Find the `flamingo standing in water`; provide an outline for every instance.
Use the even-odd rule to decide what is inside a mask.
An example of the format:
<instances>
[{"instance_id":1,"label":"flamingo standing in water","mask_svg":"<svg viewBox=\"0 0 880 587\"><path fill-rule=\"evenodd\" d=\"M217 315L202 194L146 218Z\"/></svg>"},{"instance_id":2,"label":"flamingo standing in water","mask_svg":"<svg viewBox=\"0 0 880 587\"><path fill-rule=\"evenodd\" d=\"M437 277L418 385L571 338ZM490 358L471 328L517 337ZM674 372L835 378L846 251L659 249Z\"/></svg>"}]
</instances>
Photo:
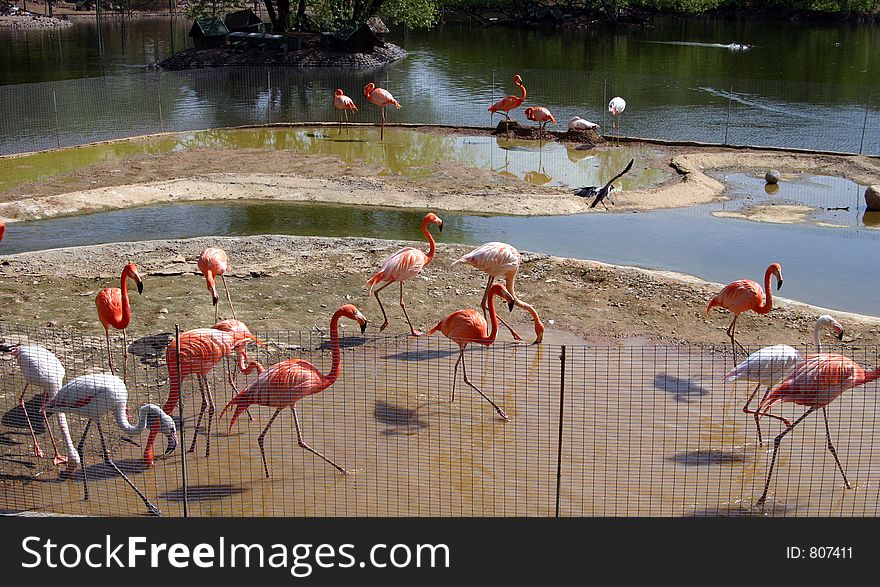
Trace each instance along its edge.
<instances>
[{"instance_id":1,"label":"flamingo standing in water","mask_svg":"<svg viewBox=\"0 0 880 587\"><path fill-rule=\"evenodd\" d=\"M745 352L744 348L735 341L735 325L740 314L750 310L762 315L770 312L772 308L772 291L770 286L771 276L775 276L777 280L777 290L781 289L783 282L781 267L778 263L773 263L765 270L764 289L754 281L746 279L734 281L723 288L709 303L707 309L707 316L713 307L719 306L728 310L733 313L734 317L726 332L731 341L735 361L737 344Z\"/></svg>"},{"instance_id":2,"label":"flamingo standing in water","mask_svg":"<svg viewBox=\"0 0 880 587\"><path fill-rule=\"evenodd\" d=\"M390 92L384 89L376 87L372 82L366 85L364 89L364 94L368 101L380 107L381 111L381 122L380 139L384 139L384 127L386 120L385 108L390 105L394 105L398 110L402 107Z\"/></svg>"},{"instance_id":3,"label":"flamingo standing in water","mask_svg":"<svg viewBox=\"0 0 880 587\"><path fill-rule=\"evenodd\" d=\"M510 119L509 112L521 106L527 96L527 92L520 75L516 74L513 78L514 84L520 88L521 96L510 95L506 96L488 108L488 111L493 114L500 111L505 117L508 124L510 123Z\"/></svg>"},{"instance_id":4,"label":"flamingo standing in water","mask_svg":"<svg viewBox=\"0 0 880 587\"><path fill-rule=\"evenodd\" d=\"M488 346L494 343L497 335L498 321L494 305L494 297L499 296L506 300L511 311L515 305L515 300L502 283L492 285L488 292L489 300L488 308L491 325L491 331L487 333L487 322L475 309L465 309L454 312L442 320L427 333L432 335L439 330L448 338L458 344L460 350L459 357L455 364L453 375L452 401L454 401L458 365L461 364L465 383L480 394L487 401L492 405L503 420L511 420L504 411L484 393L469 380L466 370L466 363L464 359L464 351L469 343L482 344Z\"/></svg>"},{"instance_id":5,"label":"flamingo standing in water","mask_svg":"<svg viewBox=\"0 0 880 587\"><path fill-rule=\"evenodd\" d=\"M518 297L515 290L515 280L521 264L521 253L514 247L506 243L498 242L490 242L484 244L453 262L452 267L459 263L470 265L488 274L488 280L481 303L481 307L485 319L488 303L489 291L495 279L503 277L506 283L506 288L514 300L514 304L524 309L532 316L536 338L534 344L542 343L545 328L535 308ZM500 322L508 329L516 340L522 340L521 336L500 317Z\"/></svg>"},{"instance_id":6,"label":"flamingo standing in water","mask_svg":"<svg viewBox=\"0 0 880 587\"><path fill-rule=\"evenodd\" d=\"M194 452L202 420L207 409L208 415L205 456L210 456L210 436L216 405L207 375L226 357L234 353L238 356L237 364L240 371L247 374L253 371L261 372L266 371L259 362L250 360L245 351L247 345L252 341L262 344L241 322L229 320L216 325L228 330L222 330L216 327L193 329L180 334L180 372L178 377L178 356L176 340L172 340L166 350L166 364L168 371L170 392L162 408L164 413L170 416L178 404L181 384L190 375L196 376L201 394L201 406L189 452ZM143 461L146 466L151 466L155 460L153 445L159 430L158 424L154 424L151 429L143 455ZM234 379L230 373L228 381L235 390Z\"/></svg>"},{"instance_id":7,"label":"flamingo standing in water","mask_svg":"<svg viewBox=\"0 0 880 587\"><path fill-rule=\"evenodd\" d=\"M198 261L198 268L205 278L208 290L211 294L212 298L212 302L215 308L215 317L214 321L218 322L219 302L219 297L217 293L215 282L215 277L220 276L225 290L227 299L234 318L236 318L234 307L225 279L225 273L228 269L228 257L225 251L219 248L211 247L207 247L200 254Z\"/></svg>"},{"instance_id":8,"label":"flamingo standing in water","mask_svg":"<svg viewBox=\"0 0 880 587\"><path fill-rule=\"evenodd\" d=\"M112 460L106 444L100 419L103 414L112 412L119 427L127 434L136 434L150 426L150 422L157 420L159 428L168 438L166 454L174 451L177 444L176 428L173 419L165 413L155 404L146 404L140 407L138 421L134 424L130 423L126 414L128 399L128 391L123 381L114 375L103 373L80 376L74 379L60 389L55 397L47 405L47 412L75 413L87 417L88 421L77 449L81 462L84 490L84 501L89 499L88 483L83 454L85 440L93 421L97 424L104 459L138 495L144 503L151 515L160 515L161 511L140 491Z\"/></svg>"},{"instance_id":9,"label":"flamingo standing in water","mask_svg":"<svg viewBox=\"0 0 880 587\"><path fill-rule=\"evenodd\" d=\"M319 393L334 384L341 372L341 352L339 340L338 323L340 318L346 317L359 323L362 335L366 331L367 320L354 305L348 304L339 308L333 315L330 322L330 336L332 352L332 363L330 372L324 376L313 364L301 359L289 359L272 365L238 395L232 398L222 410L220 417L232 406L236 406L229 424L229 431L241 413L251 405L263 405L277 408L258 438L266 478L270 477L264 446L264 439L271 425L283 409L289 407L293 414L299 446L321 458L343 473L350 473L346 469L307 444L303 438L296 410L296 403L305 397Z\"/></svg>"},{"instance_id":10,"label":"flamingo standing in water","mask_svg":"<svg viewBox=\"0 0 880 587\"><path fill-rule=\"evenodd\" d=\"M762 348L751 354L748 358L725 375L725 381L730 382L740 380L757 384L742 409L744 413L753 414L757 430L759 444L763 444L761 430L759 421L760 415L759 411L750 409L750 405L760 387L767 388L759 403L764 401L773 386L785 379L803 359L799 351L788 345L780 344ZM813 329L813 342L817 349L817 353L821 353L820 330L825 329L834 331L840 341L844 333L843 326L832 317L827 315L822 315L817 320ZM784 421L781 417L768 413L767 416Z\"/></svg>"},{"instance_id":11,"label":"flamingo standing in water","mask_svg":"<svg viewBox=\"0 0 880 587\"><path fill-rule=\"evenodd\" d=\"M822 409L826 432L827 446L832 455L843 478L847 489L851 488L831 438L826 406L847 390L870 382L880 378L880 368L868 372L857 363L842 355L829 353L812 355L799 365L789 377L775 388L770 393L758 406L758 411L764 414L777 402L788 402L808 406L808 410L792 423L782 417L787 429L775 437L771 461L762 496L758 500L759 504L766 501L768 491L781 440L809 415L818 409Z\"/></svg>"},{"instance_id":12,"label":"flamingo standing in water","mask_svg":"<svg viewBox=\"0 0 880 587\"><path fill-rule=\"evenodd\" d=\"M343 89L336 89L334 95L333 104L336 109L339 110L339 116L340 132L343 122L343 116L346 123L349 121L349 111L358 111L357 107L352 99L344 94Z\"/></svg>"},{"instance_id":13,"label":"flamingo standing in water","mask_svg":"<svg viewBox=\"0 0 880 587\"><path fill-rule=\"evenodd\" d=\"M612 98L608 105L608 111L612 116L612 129L617 128L619 131L622 118L622 114L626 107L626 101L620 96Z\"/></svg>"},{"instance_id":14,"label":"flamingo standing in water","mask_svg":"<svg viewBox=\"0 0 880 587\"><path fill-rule=\"evenodd\" d=\"M127 285L127 279L134 279L139 294L143 293L143 282L134 263L130 262L122 269L120 288L105 288L98 292L95 300L98 316L105 330L107 345L109 366L112 373L114 371L109 331L110 326L122 331L123 337L123 369L123 374L125 378L127 362L127 346L126 329L130 322L131 313Z\"/></svg>"},{"instance_id":15,"label":"flamingo standing in water","mask_svg":"<svg viewBox=\"0 0 880 587\"><path fill-rule=\"evenodd\" d=\"M429 213L423 218L421 229L429 243L429 250L427 254L419 249L412 247L404 247L385 259L379 271L368 280L366 285L370 287L369 293L375 296L382 312L384 320L379 330L384 331L388 324L386 312L379 296L379 292L392 283L400 282L400 295L399 302L411 330L412 336L421 336L422 332L415 330L409 317L403 299L403 283L417 276L433 260L435 253L435 241L428 229L428 224L437 224L441 233L443 226L443 221L433 213ZM374 290L374 285L385 282L385 284Z\"/></svg>"},{"instance_id":16,"label":"flamingo standing in water","mask_svg":"<svg viewBox=\"0 0 880 587\"><path fill-rule=\"evenodd\" d=\"M525 115L528 120L540 123L539 134L543 133L546 123L552 121L555 125L557 122L552 113L546 107L529 107L525 109Z\"/></svg>"},{"instance_id":17,"label":"flamingo standing in water","mask_svg":"<svg viewBox=\"0 0 880 587\"><path fill-rule=\"evenodd\" d=\"M55 452L53 461L56 466L68 462L66 473L72 473L80 462L70 434L65 414L58 414L59 427L68 450L69 457L61 456L46 413L46 402L56 396L62 385L66 370L56 356L45 348L34 345L0 345L0 352L9 352L18 362L25 385L18 400L32 437L34 453L37 458L43 458L43 453L37 441L33 427L25 406L24 396L29 386L33 385L45 390L41 406L41 412Z\"/></svg>"}]
</instances>

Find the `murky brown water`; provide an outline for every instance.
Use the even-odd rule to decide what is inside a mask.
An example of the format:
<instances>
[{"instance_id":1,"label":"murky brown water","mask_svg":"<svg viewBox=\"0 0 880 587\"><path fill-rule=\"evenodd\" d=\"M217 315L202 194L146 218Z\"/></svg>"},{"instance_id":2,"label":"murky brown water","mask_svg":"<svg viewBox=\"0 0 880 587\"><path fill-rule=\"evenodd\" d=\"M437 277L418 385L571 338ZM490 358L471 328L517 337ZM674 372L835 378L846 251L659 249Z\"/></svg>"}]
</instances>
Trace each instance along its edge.
<instances>
[{"instance_id":1,"label":"murky brown water","mask_svg":"<svg viewBox=\"0 0 880 587\"><path fill-rule=\"evenodd\" d=\"M826 446L821 416L809 418L785 439L767 507L752 506L762 490L770 453L756 445L753 420L739 411L751 388L720 383L731 357L706 350L633 344L588 347L570 335L554 332L540 347L501 342L465 353L471 379L510 414L512 422L500 422L489 404L458 381L455 403L449 403L455 348L442 337L351 339L343 354L343 375L331 389L300 402L298 409L306 441L355 473L347 477L297 446L291 412L285 411L275 422L265 442L272 478L264 479L256 438L273 410L254 408L255 423L243 416L227 436L228 416L215 422L211 456L205 459L203 438L187 459L190 516L552 516L555 512L559 432L561 343L567 345L559 512L564 516L782 515L809 516L875 516L880 511L877 480L880 444L875 434L877 403L873 387L846 393L829 408L834 439L854 490L845 489ZM12 418L21 384L11 361L1 361L3 423L0 432L0 508L91 515L140 515L145 511L140 501L101 461L96 437L86 446L92 499L84 503L79 479L58 482L50 461L33 458L26 430ZM122 468L168 516L182 516L181 450L144 472L139 465L140 449L123 442L109 420L114 455ZM165 400L164 368L128 362L138 402ZM317 338L292 349L291 341L271 336L274 361L293 353L329 370L330 352L317 350ZM231 395L220 369L212 380L219 406ZM186 394L187 448L199 398ZM777 424L764 420L765 438L781 431ZM774 411L790 417L800 413L800 408L782 407ZM81 362L68 368L74 376L89 370ZM47 434L39 435L45 451L52 454ZM75 440L84 424L72 418ZM862 362L877 361L875 354L855 357Z\"/></svg>"}]
</instances>

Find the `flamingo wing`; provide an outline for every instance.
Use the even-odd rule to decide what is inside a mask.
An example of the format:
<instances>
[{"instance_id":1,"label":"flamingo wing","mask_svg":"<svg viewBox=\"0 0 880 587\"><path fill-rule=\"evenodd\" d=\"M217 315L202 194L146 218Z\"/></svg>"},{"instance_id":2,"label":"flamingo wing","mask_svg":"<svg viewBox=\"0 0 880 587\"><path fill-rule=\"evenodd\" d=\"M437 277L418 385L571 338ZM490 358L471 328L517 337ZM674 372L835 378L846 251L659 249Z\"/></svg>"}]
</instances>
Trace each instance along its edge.
<instances>
[{"instance_id":1,"label":"flamingo wing","mask_svg":"<svg viewBox=\"0 0 880 587\"><path fill-rule=\"evenodd\" d=\"M448 338L459 344L466 344L470 342L478 341L488 336L488 329L487 324L481 313L471 309L464 309L452 313L445 318L432 329L429 333L430 335L439 330Z\"/></svg>"},{"instance_id":2,"label":"flamingo wing","mask_svg":"<svg viewBox=\"0 0 880 587\"><path fill-rule=\"evenodd\" d=\"M209 270L215 275L221 275L226 272L228 264L228 255L221 249L212 247L208 247L202 251L198 259L198 267L201 273L206 274Z\"/></svg>"},{"instance_id":3,"label":"flamingo wing","mask_svg":"<svg viewBox=\"0 0 880 587\"><path fill-rule=\"evenodd\" d=\"M755 308L763 304L764 298L764 292L759 284L751 280L744 279L732 282L723 288L710 302L707 312L714 306L720 306L730 311L738 314Z\"/></svg>"},{"instance_id":4,"label":"flamingo wing","mask_svg":"<svg viewBox=\"0 0 880 587\"><path fill-rule=\"evenodd\" d=\"M758 409L767 408L778 401L794 403L807 406L820 407L825 406L856 384L859 374L863 372L862 368L848 357L830 353L810 356L794 370L788 378L771 391L771 392Z\"/></svg>"},{"instance_id":5,"label":"flamingo wing","mask_svg":"<svg viewBox=\"0 0 880 587\"><path fill-rule=\"evenodd\" d=\"M742 380L771 385L775 384L787 377L803 359L799 351L788 345L779 344L762 348L750 355L747 359L725 374L725 381L729 382L737 380Z\"/></svg>"},{"instance_id":6,"label":"flamingo wing","mask_svg":"<svg viewBox=\"0 0 880 587\"><path fill-rule=\"evenodd\" d=\"M522 100L519 96L508 95L489 107L488 111L494 113L499 111L508 112L518 107L522 104Z\"/></svg>"},{"instance_id":7,"label":"flamingo wing","mask_svg":"<svg viewBox=\"0 0 880 587\"><path fill-rule=\"evenodd\" d=\"M427 263L427 255L419 249L411 247L404 247L385 259L380 269L368 282L371 287L380 282L392 281L406 281L414 277L419 274Z\"/></svg>"},{"instance_id":8,"label":"flamingo wing","mask_svg":"<svg viewBox=\"0 0 880 587\"><path fill-rule=\"evenodd\" d=\"M512 271L518 270L521 262L520 252L514 246L501 242L490 242L484 244L453 262L453 266L460 263L471 265L480 270L495 277L500 277Z\"/></svg>"},{"instance_id":9,"label":"flamingo wing","mask_svg":"<svg viewBox=\"0 0 880 587\"><path fill-rule=\"evenodd\" d=\"M122 293L120 288L105 288L98 292L95 301L99 318L105 328L112 325L116 328L122 328L121 324L123 313Z\"/></svg>"}]
</instances>

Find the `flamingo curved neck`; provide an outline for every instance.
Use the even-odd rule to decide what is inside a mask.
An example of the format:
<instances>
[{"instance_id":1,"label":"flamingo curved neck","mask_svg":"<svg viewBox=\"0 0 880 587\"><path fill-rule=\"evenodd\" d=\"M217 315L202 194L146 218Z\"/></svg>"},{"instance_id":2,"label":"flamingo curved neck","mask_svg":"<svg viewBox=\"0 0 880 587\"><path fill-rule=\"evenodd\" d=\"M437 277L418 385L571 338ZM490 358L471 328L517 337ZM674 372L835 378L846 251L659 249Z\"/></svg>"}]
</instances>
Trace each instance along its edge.
<instances>
[{"instance_id":1,"label":"flamingo curved neck","mask_svg":"<svg viewBox=\"0 0 880 587\"><path fill-rule=\"evenodd\" d=\"M481 342L488 345L494 343L498 330L498 320L496 312L494 299L498 295L497 291L492 291L489 297L488 309L491 327L488 337Z\"/></svg>"},{"instance_id":2,"label":"flamingo curved neck","mask_svg":"<svg viewBox=\"0 0 880 587\"><path fill-rule=\"evenodd\" d=\"M866 384L876 380L880 377L880 367L871 371L865 371L863 377L855 386Z\"/></svg>"},{"instance_id":3,"label":"flamingo curved neck","mask_svg":"<svg viewBox=\"0 0 880 587\"><path fill-rule=\"evenodd\" d=\"M428 221L423 221L421 227L422 232L425 236L428 241L429 245L429 250L427 254L427 260L425 265L429 264L433 259L435 255L436 250L436 246L435 241L432 235L428 229Z\"/></svg>"},{"instance_id":4,"label":"flamingo curved neck","mask_svg":"<svg viewBox=\"0 0 880 587\"><path fill-rule=\"evenodd\" d=\"M331 370L324 377L326 383L325 388L331 386L339 377L341 370L341 352L339 340L338 325L339 318L342 316L342 311L338 309L331 319L330 326L330 334L332 354L332 361Z\"/></svg>"},{"instance_id":5,"label":"flamingo curved neck","mask_svg":"<svg viewBox=\"0 0 880 587\"><path fill-rule=\"evenodd\" d=\"M771 269L768 268L767 272L765 273L764 286L765 297L761 305L754 310L759 314L766 314L770 312L772 308L772 295L771 278L773 274Z\"/></svg>"},{"instance_id":6,"label":"flamingo curved neck","mask_svg":"<svg viewBox=\"0 0 880 587\"><path fill-rule=\"evenodd\" d=\"M822 347L821 343L820 334L821 327L819 322L817 321L813 329L812 336L814 345L817 353L822 353Z\"/></svg>"},{"instance_id":7,"label":"flamingo curved neck","mask_svg":"<svg viewBox=\"0 0 880 587\"><path fill-rule=\"evenodd\" d=\"M516 84L520 89L521 91L521 96L519 99L521 103L524 102L527 96L527 92L525 86L519 81L517 81Z\"/></svg>"},{"instance_id":8,"label":"flamingo curved neck","mask_svg":"<svg viewBox=\"0 0 880 587\"><path fill-rule=\"evenodd\" d=\"M122 306L121 328L125 328L129 324L130 318L130 306L128 292L127 279L130 275L128 270L126 267L121 276L121 281L120 285Z\"/></svg>"},{"instance_id":9,"label":"flamingo curved neck","mask_svg":"<svg viewBox=\"0 0 880 587\"><path fill-rule=\"evenodd\" d=\"M144 405L138 412L139 415L137 423L133 425L128 420L126 413L126 403L117 403L116 414L116 421L120 428L129 434L135 434L147 428L147 422L146 413L150 410Z\"/></svg>"},{"instance_id":10,"label":"flamingo curved neck","mask_svg":"<svg viewBox=\"0 0 880 587\"><path fill-rule=\"evenodd\" d=\"M205 273L206 280L208 289L212 294L212 295L216 297L216 293L215 278L214 273L211 269L207 269Z\"/></svg>"}]
</instances>

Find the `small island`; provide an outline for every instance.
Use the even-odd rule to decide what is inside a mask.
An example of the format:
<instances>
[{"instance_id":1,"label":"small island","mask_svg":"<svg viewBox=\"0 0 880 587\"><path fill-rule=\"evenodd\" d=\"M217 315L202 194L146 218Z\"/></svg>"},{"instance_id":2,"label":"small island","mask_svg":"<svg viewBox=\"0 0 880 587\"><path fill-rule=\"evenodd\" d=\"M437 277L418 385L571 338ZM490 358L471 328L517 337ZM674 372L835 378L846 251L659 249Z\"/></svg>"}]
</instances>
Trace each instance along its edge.
<instances>
[{"instance_id":1,"label":"small island","mask_svg":"<svg viewBox=\"0 0 880 587\"><path fill-rule=\"evenodd\" d=\"M262 22L252 10L247 9L228 14L223 20L218 17L204 17L195 19L189 34L195 46L180 52L160 62L158 66L168 70L230 66L278 66L303 67L376 68L404 58L406 53L405 49L384 40L388 29L379 17L373 16L360 26L344 28L336 31L319 33L301 32L272 33L268 24Z\"/></svg>"}]
</instances>

